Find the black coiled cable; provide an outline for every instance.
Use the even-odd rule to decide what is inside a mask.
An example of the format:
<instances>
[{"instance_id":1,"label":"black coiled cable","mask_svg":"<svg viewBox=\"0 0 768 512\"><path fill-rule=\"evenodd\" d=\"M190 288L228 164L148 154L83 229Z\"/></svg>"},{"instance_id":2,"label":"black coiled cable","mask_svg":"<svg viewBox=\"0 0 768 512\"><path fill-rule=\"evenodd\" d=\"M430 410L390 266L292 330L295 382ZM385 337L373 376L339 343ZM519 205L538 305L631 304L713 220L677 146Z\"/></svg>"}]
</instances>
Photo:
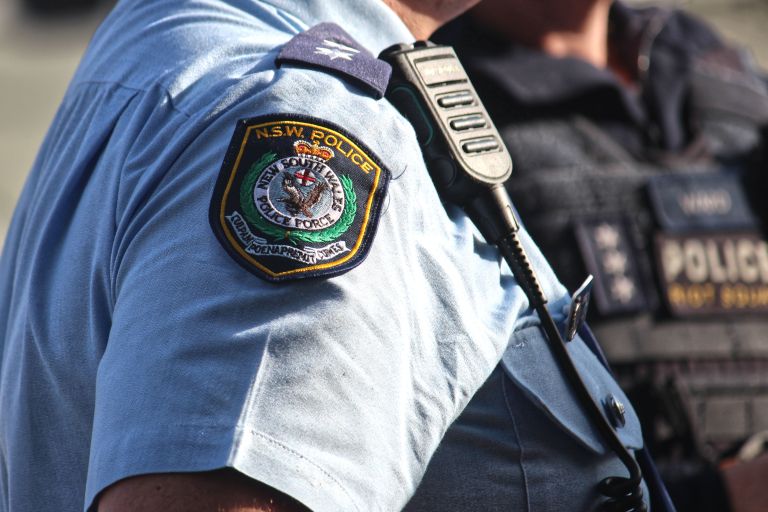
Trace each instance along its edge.
<instances>
[{"instance_id":1,"label":"black coiled cable","mask_svg":"<svg viewBox=\"0 0 768 512\"><path fill-rule=\"evenodd\" d=\"M642 473L637 462L618 437L587 388L567 351L566 344L554 320L546 307L547 300L519 237L518 224L509 198L502 185L489 188L490 197L484 197L470 205L468 212L477 224L485 223L484 236L498 247L532 306L538 314L551 350L561 370L565 374L582 405L586 410L602 437L628 470L630 477L609 477L598 483L598 491L607 499L598 507L598 512L646 512L647 508L643 498L642 485ZM487 224L489 218L495 218L493 226Z\"/></svg>"}]
</instances>

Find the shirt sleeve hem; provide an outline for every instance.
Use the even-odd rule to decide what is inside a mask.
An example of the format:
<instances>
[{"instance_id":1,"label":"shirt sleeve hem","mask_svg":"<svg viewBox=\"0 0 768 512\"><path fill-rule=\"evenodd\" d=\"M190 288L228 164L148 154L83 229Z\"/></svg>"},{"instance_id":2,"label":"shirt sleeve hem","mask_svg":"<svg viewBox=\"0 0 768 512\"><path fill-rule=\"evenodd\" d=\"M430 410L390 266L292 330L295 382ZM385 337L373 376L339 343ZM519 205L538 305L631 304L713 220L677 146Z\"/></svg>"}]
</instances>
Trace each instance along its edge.
<instances>
[{"instance_id":1,"label":"shirt sleeve hem","mask_svg":"<svg viewBox=\"0 0 768 512\"><path fill-rule=\"evenodd\" d=\"M112 433L112 438L92 445L85 496L85 512L95 512L97 495L111 485L128 477L148 474L209 471L226 467L234 436L234 427L165 425L152 431L139 429Z\"/></svg>"},{"instance_id":2,"label":"shirt sleeve hem","mask_svg":"<svg viewBox=\"0 0 768 512\"><path fill-rule=\"evenodd\" d=\"M330 472L282 442L264 433L253 430L241 431L230 463L231 467L252 478L268 485L296 499L315 512L361 512L356 501L348 491Z\"/></svg>"},{"instance_id":3,"label":"shirt sleeve hem","mask_svg":"<svg viewBox=\"0 0 768 512\"><path fill-rule=\"evenodd\" d=\"M169 426L153 433L145 431L123 432L116 434L114 442L105 448L92 447L84 511L96 512L96 501L99 494L109 486L126 478L148 474L202 472L230 467L255 480L270 486L296 499L315 512L360 512L359 508L350 494L329 472L273 437L252 430L240 431L233 427L195 427Z\"/></svg>"}]
</instances>

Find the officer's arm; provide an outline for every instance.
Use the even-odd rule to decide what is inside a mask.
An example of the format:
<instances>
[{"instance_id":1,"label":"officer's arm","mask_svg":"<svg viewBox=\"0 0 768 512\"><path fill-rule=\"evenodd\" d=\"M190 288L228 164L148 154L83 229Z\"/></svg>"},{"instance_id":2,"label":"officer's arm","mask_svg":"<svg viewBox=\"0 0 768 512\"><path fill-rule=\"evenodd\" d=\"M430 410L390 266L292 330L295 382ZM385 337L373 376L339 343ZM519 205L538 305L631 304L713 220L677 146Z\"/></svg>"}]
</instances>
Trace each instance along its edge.
<instances>
[{"instance_id":1,"label":"officer's arm","mask_svg":"<svg viewBox=\"0 0 768 512\"><path fill-rule=\"evenodd\" d=\"M310 512L307 508L279 491L251 479L233 470L221 470L212 472L194 473L153 474L130 478L115 483L103 492L98 503L98 512L289 512Z\"/></svg>"},{"instance_id":2,"label":"officer's arm","mask_svg":"<svg viewBox=\"0 0 768 512\"><path fill-rule=\"evenodd\" d=\"M723 470L723 475L730 497L732 512L758 512L765 511L768 504L768 488L765 484L768 477L768 454L763 454L757 458L730 466Z\"/></svg>"}]
</instances>

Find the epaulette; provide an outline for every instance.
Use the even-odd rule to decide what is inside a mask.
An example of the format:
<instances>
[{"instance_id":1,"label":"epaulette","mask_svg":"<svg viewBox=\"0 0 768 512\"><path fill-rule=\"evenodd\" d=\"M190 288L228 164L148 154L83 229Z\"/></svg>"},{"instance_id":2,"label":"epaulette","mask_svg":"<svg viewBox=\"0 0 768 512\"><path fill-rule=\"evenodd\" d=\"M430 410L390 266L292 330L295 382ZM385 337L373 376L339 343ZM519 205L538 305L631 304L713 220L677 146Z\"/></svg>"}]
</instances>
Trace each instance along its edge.
<instances>
[{"instance_id":1,"label":"epaulette","mask_svg":"<svg viewBox=\"0 0 768 512\"><path fill-rule=\"evenodd\" d=\"M281 50L275 61L278 67L284 64L297 65L330 72L346 79L363 88L378 100L384 96L391 74L391 65L378 59L358 43L338 25L331 23L322 23L294 36Z\"/></svg>"}]
</instances>

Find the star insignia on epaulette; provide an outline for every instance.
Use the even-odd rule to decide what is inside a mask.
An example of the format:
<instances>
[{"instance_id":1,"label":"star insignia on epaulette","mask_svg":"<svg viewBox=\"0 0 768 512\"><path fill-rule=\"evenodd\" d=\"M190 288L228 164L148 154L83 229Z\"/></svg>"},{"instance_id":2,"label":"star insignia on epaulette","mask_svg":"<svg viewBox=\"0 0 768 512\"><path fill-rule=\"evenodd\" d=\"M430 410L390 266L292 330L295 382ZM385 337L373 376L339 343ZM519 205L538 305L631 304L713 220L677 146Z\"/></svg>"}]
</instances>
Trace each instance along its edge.
<instances>
[{"instance_id":1,"label":"star insignia on epaulette","mask_svg":"<svg viewBox=\"0 0 768 512\"><path fill-rule=\"evenodd\" d=\"M355 54L360 52L356 49L331 40L326 39L323 41L324 46L316 47L315 53L329 57L330 61L339 58L350 61L352 61Z\"/></svg>"}]
</instances>

